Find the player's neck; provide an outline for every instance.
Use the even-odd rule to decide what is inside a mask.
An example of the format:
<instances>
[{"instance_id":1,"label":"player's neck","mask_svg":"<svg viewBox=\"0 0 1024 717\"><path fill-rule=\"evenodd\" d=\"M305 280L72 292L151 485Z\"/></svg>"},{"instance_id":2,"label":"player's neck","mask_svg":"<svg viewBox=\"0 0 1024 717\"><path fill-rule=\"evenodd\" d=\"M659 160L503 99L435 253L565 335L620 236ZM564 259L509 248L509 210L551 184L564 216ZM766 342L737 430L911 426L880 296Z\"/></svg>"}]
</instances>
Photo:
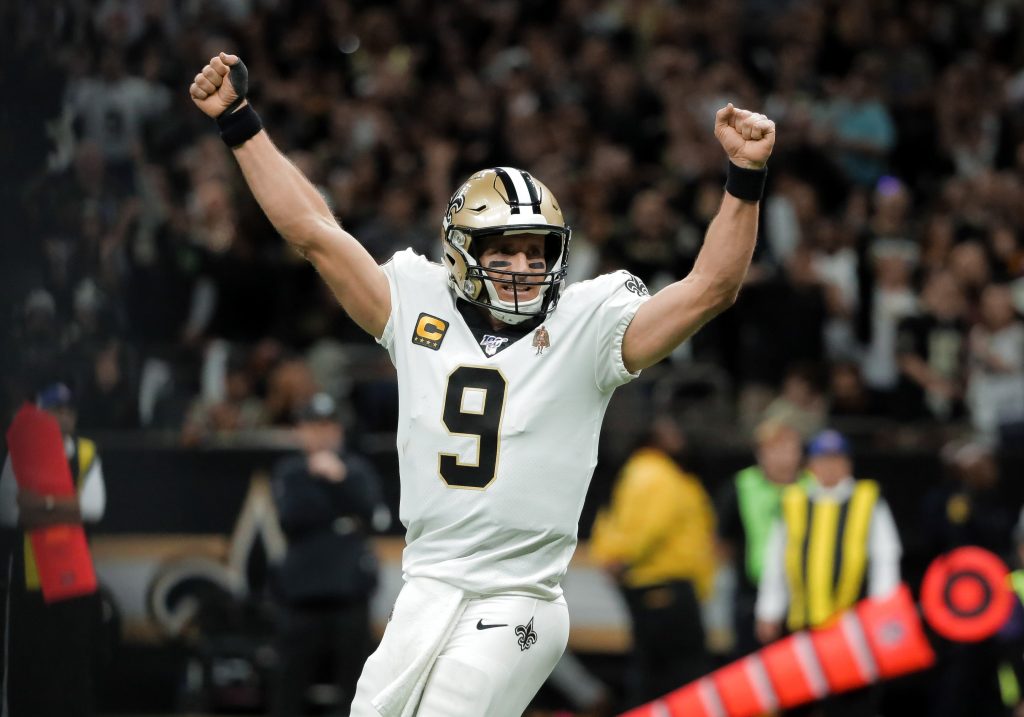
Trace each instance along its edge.
<instances>
[{"instance_id":1,"label":"player's neck","mask_svg":"<svg viewBox=\"0 0 1024 717\"><path fill-rule=\"evenodd\" d=\"M478 305L474 305L472 308L484 318L488 326L493 330L499 331L509 327L510 325L495 317L488 308Z\"/></svg>"},{"instance_id":2,"label":"player's neck","mask_svg":"<svg viewBox=\"0 0 1024 717\"><path fill-rule=\"evenodd\" d=\"M485 309L484 313L487 320L492 329L497 330L502 330L508 328L510 325L493 316L490 311Z\"/></svg>"}]
</instances>

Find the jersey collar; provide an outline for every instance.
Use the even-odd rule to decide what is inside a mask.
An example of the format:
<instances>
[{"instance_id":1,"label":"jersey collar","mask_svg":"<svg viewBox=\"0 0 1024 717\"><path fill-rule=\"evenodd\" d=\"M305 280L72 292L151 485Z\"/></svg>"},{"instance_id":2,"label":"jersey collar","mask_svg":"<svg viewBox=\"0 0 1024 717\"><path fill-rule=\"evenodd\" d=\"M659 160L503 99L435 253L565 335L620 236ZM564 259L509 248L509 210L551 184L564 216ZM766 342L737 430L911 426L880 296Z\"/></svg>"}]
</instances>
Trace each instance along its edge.
<instances>
[{"instance_id":1,"label":"jersey collar","mask_svg":"<svg viewBox=\"0 0 1024 717\"><path fill-rule=\"evenodd\" d=\"M537 317L515 325L504 325L498 329L494 328L484 314L485 310L475 306L461 299L456 299L456 305L466 324L476 340L478 346L485 356L492 357L534 331L542 322L542 317ZM485 344L493 347L493 352L489 354Z\"/></svg>"}]
</instances>

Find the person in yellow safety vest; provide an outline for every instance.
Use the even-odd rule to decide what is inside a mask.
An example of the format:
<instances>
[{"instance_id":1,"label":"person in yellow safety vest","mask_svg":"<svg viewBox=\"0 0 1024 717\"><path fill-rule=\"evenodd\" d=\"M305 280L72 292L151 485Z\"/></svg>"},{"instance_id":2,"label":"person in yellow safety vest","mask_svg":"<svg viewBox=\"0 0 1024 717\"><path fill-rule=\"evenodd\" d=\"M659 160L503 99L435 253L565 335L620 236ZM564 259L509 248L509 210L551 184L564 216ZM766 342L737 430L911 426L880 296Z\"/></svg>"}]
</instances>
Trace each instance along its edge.
<instances>
[{"instance_id":1,"label":"person in yellow safety vest","mask_svg":"<svg viewBox=\"0 0 1024 717\"><path fill-rule=\"evenodd\" d=\"M94 660L100 622L100 601L97 593L51 603L43 601L39 576L28 530L51 525L93 523L100 521L106 506L106 493L100 460L93 441L75 435L76 414L68 386L57 382L38 393L36 405L52 414L60 425L65 451L77 491L74 496L43 495L18 487L10 456L6 458L0 480L0 530L3 536L2 572L4 585L4 632L6 640L0 698L0 712L7 717L87 717L94 712Z\"/></svg>"},{"instance_id":2,"label":"person in yellow safety vest","mask_svg":"<svg viewBox=\"0 0 1024 717\"><path fill-rule=\"evenodd\" d=\"M771 642L786 633L821 626L864 597L886 596L900 584L901 542L891 513L874 480L854 480L849 443L838 431L826 430L814 436L807 448L807 470L814 480L791 485L783 492L781 516L773 528L768 541L755 609L757 636L763 643ZM829 698L798 712L804 714L851 717L875 715L877 698L873 690L862 690Z\"/></svg>"}]
</instances>

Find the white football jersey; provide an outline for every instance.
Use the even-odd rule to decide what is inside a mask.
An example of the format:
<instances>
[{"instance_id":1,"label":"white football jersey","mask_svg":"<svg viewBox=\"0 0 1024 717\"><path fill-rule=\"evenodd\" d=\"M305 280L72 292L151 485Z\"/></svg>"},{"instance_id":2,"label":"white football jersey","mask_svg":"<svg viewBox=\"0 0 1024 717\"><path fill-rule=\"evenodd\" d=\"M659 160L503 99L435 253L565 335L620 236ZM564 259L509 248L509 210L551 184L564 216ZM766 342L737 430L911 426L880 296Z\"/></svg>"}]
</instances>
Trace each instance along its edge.
<instances>
[{"instance_id":1,"label":"white football jersey","mask_svg":"<svg viewBox=\"0 0 1024 717\"><path fill-rule=\"evenodd\" d=\"M398 372L399 410L397 441L401 485L400 518L407 530L403 569L406 576L436 578L475 594L519 594L551 599L561 596L560 584L576 545L578 521L596 462L600 427L613 389L636 377L623 366L622 338L637 309L649 297L643 283L624 270L565 288L555 311L517 340L514 329L475 336L448 286L446 269L408 250L396 253L383 267L391 286L391 314L379 343L387 349Z\"/></svg>"}]
</instances>

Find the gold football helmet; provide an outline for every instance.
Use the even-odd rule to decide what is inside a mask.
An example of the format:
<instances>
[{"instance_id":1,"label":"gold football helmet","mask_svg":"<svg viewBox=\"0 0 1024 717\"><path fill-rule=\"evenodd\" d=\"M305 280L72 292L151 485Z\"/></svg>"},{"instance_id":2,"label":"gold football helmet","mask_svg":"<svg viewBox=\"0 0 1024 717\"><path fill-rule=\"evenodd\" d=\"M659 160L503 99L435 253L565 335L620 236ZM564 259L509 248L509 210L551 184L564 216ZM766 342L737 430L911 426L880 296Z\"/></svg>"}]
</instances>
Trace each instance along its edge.
<instances>
[{"instance_id":1,"label":"gold football helmet","mask_svg":"<svg viewBox=\"0 0 1024 717\"><path fill-rule=\"evenodd\" d=\"M509 324L518 324L530 318L545 316L555 309L565 279L571 229L567 226L558 203L546 186L524 171L509 167L499 167L478 172L457 190L450 200L442 225L444 263L449 275L449 282L457 296L472 304L487 308L497 319ZM500 299L491 279L478 262L481 239L508 233L534 233L545 235L546 272L541 274L489 269L501 283L540 285L541 289L535 298L525 301Z\"/></svg>"}]
</instances>

